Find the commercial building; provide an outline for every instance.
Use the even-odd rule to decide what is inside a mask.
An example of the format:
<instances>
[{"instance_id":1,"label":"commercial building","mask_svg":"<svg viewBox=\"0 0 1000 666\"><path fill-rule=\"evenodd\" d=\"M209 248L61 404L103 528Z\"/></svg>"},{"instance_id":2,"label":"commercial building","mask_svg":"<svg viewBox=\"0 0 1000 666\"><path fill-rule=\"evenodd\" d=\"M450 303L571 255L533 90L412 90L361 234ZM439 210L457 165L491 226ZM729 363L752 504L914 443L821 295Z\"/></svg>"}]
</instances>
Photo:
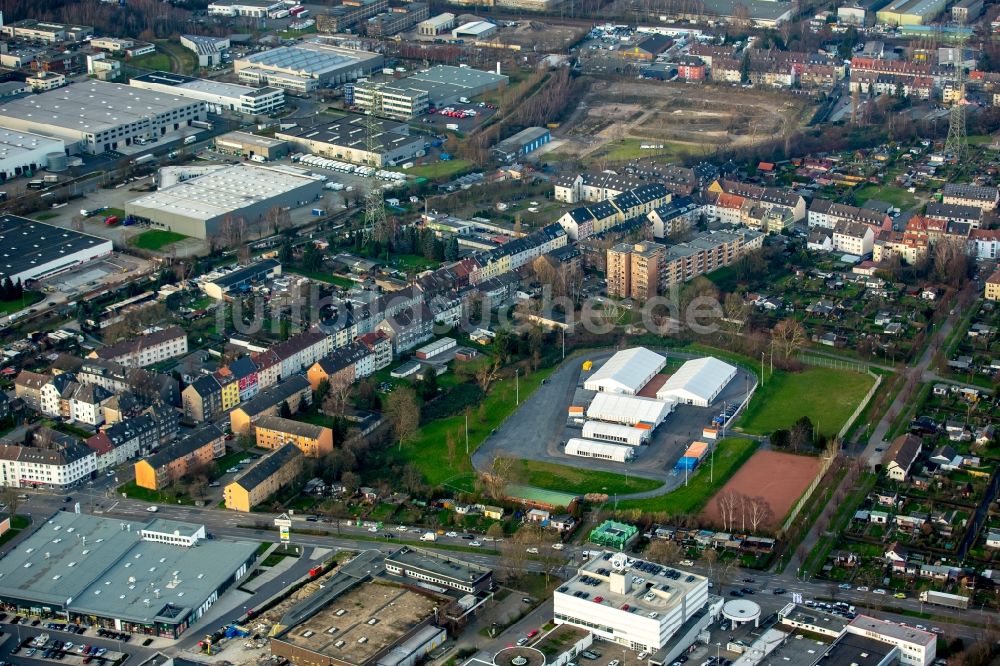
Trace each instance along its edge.
<instances>
[{"instance_id":1,"label":"commercial building","mask_svg":"<svg viewBox=\"0 0 1000 666\"><path fill-rule=\"evenodd\" d=\"M257 543L219 537L208 541L202 525L159 519L144 522L67 512L55 513L0 559L0 602L19 613L47 614L67 618L70 622L173 639L195 624L229 588L235 585L247 574L256 558Z\"/></svg>"},{"instance_id":2,"label":"commercial building","mask_svg":"<svg viewBox=\"0 0 1000 666\"><path fill-rule=\"evenodd\" d=\"M51 44L68 41L73 42L82 41L93 34L93 26L76 25L39 21L32 19L25 19L0 26L0 34L15 39Z\"/></svg>"},{"instance_id":3,"label":"commercial building","mask_svg":"<svg viewBox=\"0 0 1000 666\"><path fill-rule=\"evenodd\" d=\"M65 154L65 145L62 139L48 137L28 132L22 132L6 128L0 126L0 179L7 180L48 167L50 155L55 155L60 158Z\"/></svg>"},{"instance_id":4,"label":"commercial building","mask_svg":"<svg viewBox=\"0 0 1000 666\"><path fill-rule=\"evenodd\" d=\"M153 226L170 230L200 239L219 238L226 243L225 236L232 231L224 228L224 221L242 219L250 226L257 224L272 208L294 208L313 203L322 193L323 181L298 168L283 166L262 166L243 163L223 168L193 179L177 183L152 193L137 198L125 204L126 213L149 223Z\"/></svg>"},{"instance_id":5,"label":"commercial building","mask_svg":"<svg viewBox=\"0 0 1000 666\"><path fill-rule=\"evenodd\" d=\"M624 298L631 298L643 301L653 297L658 293L666 250L664 245L648 241L634 243L620 243L607 250L607 287L609 295Z\"/></svg>"},{"instance_id":6,"label":"commercial building","mask_svg":"<svg viewBox=\"0 0 1000 666\"><path fill-rule=\"evenodd\" d=\"M288 141L302 149L324 157L378 167L399 164L424 155L424 136L409 136L409 127L405 124L376 118L379 131L375 138L380 148L374 152L369 152L364 115L348 114L331 122L311 127L298 127L276 133L274 137Z\"/></svg>"},{"instance_id":7,"label":"commercial building","mask_svg":"<svg viewBox=\"0 0 1000 666\"><path fill-rule=\"evenodd\" d=\"M207 103L210 111L217 113L228 111L254 116L270 114L284 107L284 90L271 87L255 88L242 85L192 77L158 71L129 79L131 87L174 95Z\"/></svg>"},{"instance_id":8,"label":"commercial building","mask_svg":"<svg viewBox=\"0 0 1000 666\"><path fill-rule=\"evenodd\" d=\"M435 36L448 31L455 27L455 15L449 12L445 12L420 22L417 26L417 31L420 36Z\"/></svg>"},{"instance_id":9,"label":"commercial building","mask_svg":"<svg viewBox=\"0 0 1000 666\"><path fill-rule=\"evenodd\" d=\"M984 6L983 0L958 0L951 8L951 16L953 21L960 24L967 24L976 20L982 14Z\"/></svg>"},{"instance_id":10,"label":"commercial building","mask_svg":"<svg viewBox=\"0 0 1000 666\"><path fill-rule=\"evenodd\" d=\"M284 7L284 3L280 0L214 0L207 7L208 14L212 16L233 17L266 18L269 13Z\"/></svg>"},{"instance_id":11,"label":"commercial building","mask_svg":"<svg viewBox=\"0 0 1000 666\"><path fill-rule=\"evenodd\" d=\"M493 149L494 156L499 160L506 162L511 162L527 155L551 141L551 134L548 129L541 127L528 127L510 137L499 142Z\"/></svg>"},{"instance_id":12,"label":"commercial building","mask_svg":"<svg viewBox=\"0 0 1000 666\"><path fill-rule=\"evenodd\" d=\"M899 647L899 662L905 666L927 666L936 660L937 636L930 632L890 621L878 619L864 615L859 615L850 622L847 627L848 633L869 638Z\"/></svg>"},{"instance_id":13,"label":"commercial building","mask_svg":"<svg viewBox=\"0 0 1000 666\"><path fill-rule=\"evenodd\" d=\"M637 347L617 352L584 381L584 388L588 390L628 395L635 395L666 365L666 358L642 347Z\"/></svg>"},{"instance_id":14,"label":"commercial building","mask_svg":"<svg viewBox=\"0 0 1000 666\"><path fill-rule=\"evenodd\" d=\"M674 400L679 403L704 407L708 407L736 375L736 368L713 357L705 357L688 361L669 377L656 393L659 400Z\"/></svg>"},{"instance_id":15,"label":"commercial building","mask_svg":"<svg viewBox=\"0 0 1000 666\"><path fill-rule=\"evenodd\" d=\"M939 15L947 5L947 0L895 0L876 13L878 22L897 26L912 25L920 25L928 23Z\"/></svg>"},{"instance_id":16,"label":"commercial building","mask_svg":"<svg viewBox=\"0 0 1000 666\"><path fill-rule=\"evenodd\" d=\"M403 80L406 86L425 90L428 94L430 103L438 107L453 103L462 97L471 98L499 88L509 83L508 76L466 67L459 67L444 65L437 65L425 70L421 70Z\"/></svg>"},{"instance_id":17,"label":"commercial building","mask_svg":"<svg viewBox=\"0 0 1000 666\"><path fill-rule=\"evenodd\" d=\"M426 90L408 87L393 83L360 82L354 85L354 105L363 110L370 110L376 115L403 120L409 120L424 114L429 109L429 96Z\"/></svg>"},{"instance_id":18,"label":"commercial building","mask_svg":"<svg viewBox=\"0 0 1000 666\"><path fill-rule=\"evenodd\" d=\"M224 433L215 425L205 424L155 453L137 462L134 467L136 484L140 487L152 490L161 490L182 477L203 469L225 454L225 444Z\"/></svg>"},{"instance_id":19,"label":"commercial building","mask_svg":"<svg viewBox=\"0 0 1000 666\"><path fill-rule=\"evenodd\" d=\"M114 251L111 240L13 215L0 215L0 275L10 278L13 282L39 279L60 273L90 261L108 256Z\"/></svg>"},{"instance_id":20,"label":"commercial building","mask_svg":"<svg viewBox=\"0 0 1000 666\"><path fill-rule=\"evenodd\" d=\"M566 442L565 453L572 456L592 458L622 463L629 462L635 457L636 449L631 446L580 438L571 438Z\"/></svg>"},{"instance_id":21,"label":"commercial building","mask_svg":"<svg viewBox=\"0 0 1000 666\"><path fill-rule=\"evenodd\" d=\"M187 354L188 348L186 331L177 326L171 326L167 328L149 332L135 338L122 341L90 352L87 358L114 362L126 367L142 367Z\"/></svg>"},{"instance_id":22,"label":"commercial building","mask_svg":"<svg viewBox=\"0 0 1000 666\"><path fill-rule=\"evenodd\" d=\"M387 574L400 578L413 580L465 594L479 594L490 591L493 586L492 570L472 563L460 561L446 555L404 546L387 556L385 560L385 570Z\"/></svg>"},{"instance_id":23,"label":"commercial building","mask_svg":"<svg viewBox=\"0 0 1000 666\"><path fill-rule=\"evenodd\" d=\"M249 54L232 62L239 79L245 83L270 86L301 93L309 93L319 88L343 84L366 76L383 65L383 55L340 47L318 42L305 42L291 46L284 46L266 51Z\"/></svg>"},{"instance_id":24,"label":"commercial building","mask_svg":"<svg viewBox=\"0 0 1000 666\"><path fill-rule=\"evenodd\" d=\"M48 488L61 491L91 479L97 468L95 453L74 436L52 430L44 426L31 431L28 441L19 438L17 442L10 440L0 442L0 486L20 488Z\"/></svg>"},{"instance_id":25,"label":"commercial building","mask_svg":"<svg viewBox=\"0 0 1000 666\"><path fill-rule=\"evenodd\" d=\"M207 110L204 102L186 99L176 95L144 90L121 84L92 80L88 80L32 96L0 101L0 126L61 138L70 153L82 152L98 154L132 145L137 138L147 139L161 136L189 125L193 120L205 120Z\"/></svg>"},{"instance_id":26,"label":"commercial building","mask_svg":"<svg viewBox=\"0 0 1000 666\"><path fill-rule=\"evenodd\" d=\"M340 5L324 8L316 14L317 30L321 33L332 33L345 32L355 28L360 23L378 14L389 10L388 0L344 0Z\"/></svg>"},{"instance_id":27,"label":"commercial building","mask_svg":"<svg viewBox=\"0 0 1000 666\"><path fill-rule=\"evenodd\" d=\"M428 4L421 2L409 2L401 6L393 6L386 12L381 13L368 19L364 25L364 32L368 37L379 38L385 38L410 29L419 22L427 18L429 14Z\"/></svg>"},{"instance_id":28,"label":"commercial building","mask_svg":"<svg viewBox=\"0 0 1000 666\"><path fill-rule=\"evenodd\" d=\"M651 433L649 429L640 428L613 423L597 421L586 421L583 426L582 437L586 439L598 440L633 446L637 446L648 443Z\"/></svg>"},{"instance_id":29,"label":"commercial building","mask_svg":"<svg viewBox=\"0 0 1000 666\"><path fill-rule=\"evenodd\" d=\"M259 448L270 449L278 449L288 444L292 444L300 450L306 457L320 458L333 452L333 434L331 429L327 427L300 422L276 416L261 416L254 424L255 438L256 444Z\"/></svg>"},{"instance_id":30,"label":"commercial building","mask_svg":"<svg viewBox=\"0 0 1000 666\"><path fill-rule=\"evenodd\" d=\"M222 53L230 47L230 41L228 37L222 37L195 35L188 34L179 36L181 45L197 54L199 68L208 68L220 65L224 62Z\"/></svg>"},{"instance_id":31,"label":"commercial building","mask_svg":"<svg viewBox=\"0 0 1000 666\"><path fill-rule=\"evenodd\" d=\"M256 506L285 488L290 486L302 472L304 464L304 458L299 448L291 444L286 444L253 463L250 467L237 475L232 482L226 485L224 489L225 508L236 511L249 512Z\"/></svg>"},{"instance_id":32,"label":"commercial building","mask_svg":"<svg viewBox=\"0 0 1000 666\"><path fill-rule=\"evenodd\" d=\"M597 393L586 411L586 415L588 419L654 429L672 412L676 401L666 401L627 395L621 395L609 393Z\"/></svg>"},{"instance_id":33,"label":"commercial building","mask_svg":"<svg viewBox=\"0 0 1000 666\"><path fill-rule=\"evenodd\" d=\"M675 577L672 569L619 555L610 558L594 557L580 568L577 574L554 592L554 619L556 623L567 623L592 632L596 637L628 648L652 653L662 648L681 627L708 604L708 580L700 575L681 572ZM634 583L639 578L646 580L643 584Z\"/></svg>"},{"instance_id":34,"label":"commercial building","mask_svg":"<svg viewBox=\"0 0 1000 666\"><path fill-rule=\"evenodd\" d=\"M263 285L268 281L282 274L282 266L276 259L267 259L257 261L224 273L210 274L201 284L202 291L216 300L222 300L228 296L245 291L256 285Z\"/></svg>"},{"instance_id":35,"label":"commercial building","mask_svg":"<svg viewBox=\"0 0 1000 666\"><path fill-rule=\"evenodd\" d=\"M289 151L289 144L283 140L247 132L235 131L214 138L216 151L221 153L235 155L257 161L272 161L284 157Z\"/></svg>"}]
</instances>

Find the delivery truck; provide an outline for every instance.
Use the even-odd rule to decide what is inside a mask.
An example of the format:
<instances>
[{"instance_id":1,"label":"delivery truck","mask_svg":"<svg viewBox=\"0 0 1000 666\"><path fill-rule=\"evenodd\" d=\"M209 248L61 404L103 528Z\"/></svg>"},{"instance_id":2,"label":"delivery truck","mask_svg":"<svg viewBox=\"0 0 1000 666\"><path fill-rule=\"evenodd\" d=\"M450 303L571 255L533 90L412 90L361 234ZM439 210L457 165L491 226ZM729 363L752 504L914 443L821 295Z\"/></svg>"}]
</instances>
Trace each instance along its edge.
<instances>
[{"instance_id":1,"label":"delivery truck","mask_svg":"<svg viewBox=\"0 0 1000 666\"><path fill-rule=\"evenodd\" d=\"M944 606L957 609L967 609L969 600L968 597L952 594L933 591L922 591L919 597L920 601L926 603Z\"/></svg>"}]
</instances>

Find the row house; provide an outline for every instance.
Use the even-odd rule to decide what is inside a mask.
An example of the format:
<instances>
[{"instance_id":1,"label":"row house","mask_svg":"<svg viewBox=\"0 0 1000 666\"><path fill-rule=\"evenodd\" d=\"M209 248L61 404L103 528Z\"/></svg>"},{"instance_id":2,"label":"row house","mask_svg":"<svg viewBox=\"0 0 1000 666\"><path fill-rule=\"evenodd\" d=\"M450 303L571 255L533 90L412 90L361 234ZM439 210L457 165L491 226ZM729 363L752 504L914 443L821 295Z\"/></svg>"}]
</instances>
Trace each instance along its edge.
<instances>
[{"instance_id":1,"label":"row house","mask_svg":"<svg viewBox=\"0 0 1000 666\"><path fill-rule=\"evenodd\" d=\"M611 199L630 190L641 187L647 183L643 180L635 177L603 173L595 174L585 173L556 181L554 188L554 198L562 203L599 202Z\"/></svg>"},{"instance_id":2,"label":"row house","mask_svg":"<svg viewBox=\"0 0 1000 666\"><path fill-rule=\"evenodd\" d=\"M96 350L90 353L87 358L98 359L115 362L128 367L142 367L187 354L188 350L187 334L178 326L172 326L165 329L161 329Z\"/></svg>"},{"instance_id":3,"label":"row house","mask_svg":"<svg viewBox=\"0 0 1000 666\"><path fill-rule=\"evenodd\" d=\"M91 479L96 471L96 456L94 452L73 436L44 427L27 432L24 440L19 442L7 441L0 443L0 485L17 488L50 488L61 491Z\"/></svg>"},{"instance_id":4,"label":"row house","mask_svg":"<svg viewBox=\"0 0 1000 666\"><path fill-rule=\"evenodd\" d=\"M76 380L82 383L97 385L114 394L130 393L141 402L147 405L161 403L176 406L181 405L178 381L170 375L151 371L143 368L130 368L114 361L96 359L85 359L76 373Z\"/></svg>"},{"instance_id":5,"label":"row house","mask_svg":"<svg viewBox=\"0 0 1000 666\"><path fill-rule=\"evenodd\" d=\"M981 207L958 204L949 204L932 201L927 204L924 216L931 219L968 224L973 229L979 229L982 224L984 212Z\"/></svg>"},{"instance_id":6,"label":"row house","mask_svg":"<svg viewBox=\"0 0 1000 666\"><path fill-rule=\"evenodd\" d=\"M558 220L558 224L564 229L569 238L581 240L593 235L602 233L623 222L645 216L652 210L669 202L672 194L661 183L643 185L617 195L610 199L569 211Z\"/></svg>"},{"instance_id":7,"label":"row house","mask_svg":"<svg viewBox=\"0 0 1000 666\"><path fill-rule=\"evenodd\" d=\"M261 392L251 400L241 404L230 412L230 422L232 432L238 434L248 434L252 425L261 417L279 415L283 405L287 405L291 413L297 412L301 406L310 404L312 400L312 391L308 381L304 376L296 374Z\"/></svg>"},{"instance_id":8,"label":"row house","mask_svg":"<svg viewBox=\"0 0 1000 666\"><path fill-rule=\"evenodd\" d=\"M1000 194L997 187L987 186L979 186L966 184L946 183L942 192L942 203L978 207L985 211L994 210L1000 200Z\"/></svg>"},{"instance_id":9,"label":"row house","mask_svg":"<svg viewBox=\"0 0 1000 666\"><path fill-rule=\"evenodd\" d=\"M312 389L316 391L324 380L330 384L352 384L355 380L372 375L375 371L375 355L365 343L357 342L350 346L336 350L329 356L322 358L309 368L306 375Z\"/></svg>"},{"instance_id":10,"label":"row house","mask_svg":"<svg viewBox=\"0 0 1000 666\"><path fill-rule=\"evenodd\" d=\"M283 380L305 370L321 358L332 352L332 339L314 327L298 334L275 346L271 349L281 362L280 377Z\"/></svg>"},{"instance_id":11,"label":"row house","mask_svg":"<svg viewBox=\"0 0 1000 666\"><path fill-rule=\"evenodd\" d=\"M822 227L833 230L839 222L859 222L870 226L874 230L882 228L891 229L891 217L882 212L861 207L856 207L816 198L812 201L808 210L807 223L809 227Z\"/></svg>"},{"instance_id":12,"label":"row house","mask_svg":"<svg viewBox=\"0 0 1000 666\"><path fill-rule=\"evenodd\" d=\"M97 458L97 471L113 468L141 455L147 455L160 446L174 439L178 431L177 411L169 408L150 408L147 412L136 417L107 426L100 432L86 440L86 445L94 451Z\"/></svg>"},{"instance_id":13,"label":"row house","mask_svg":"<svg viewBox=\"0 0 1000 666\"><path fill-rule=\"evenodd\" d=\"M738 196L755 201L767 208L774 206L784 206L792 210L795 223L806 219L806 203L804 198L790 189L775 187L764 187L732 180L717 179L706 190L711 193L725 193Z\"/></svg>"}]
</instances>

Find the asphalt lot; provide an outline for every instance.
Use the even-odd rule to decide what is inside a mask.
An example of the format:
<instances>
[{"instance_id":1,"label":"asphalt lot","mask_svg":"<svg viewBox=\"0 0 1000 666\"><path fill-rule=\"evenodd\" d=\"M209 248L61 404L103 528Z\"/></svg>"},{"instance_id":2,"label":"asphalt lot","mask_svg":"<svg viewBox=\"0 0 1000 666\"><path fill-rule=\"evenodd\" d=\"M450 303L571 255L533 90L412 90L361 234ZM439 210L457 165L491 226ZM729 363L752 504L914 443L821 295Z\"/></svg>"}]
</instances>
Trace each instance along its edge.
<instances>
[{"instance_id":1,"label":"asphalt lot","mask_svg":"<svg viewBox=\"0 0 1000 666\"><path fill-rule=\"evenodd\" d=\"M567 361L550 376L548 383L544 384L482 444L472 458L477 469L485 469L497 455L572 465L574 467L621 473L627 470L632 475L665 481L667 485L653 494L665 492L683 481L683 476L673 472L673 467L691 442L702 438L702 429L711 424L712 417L722 411L723 403L740 404L757 381L752 374L741 368L709 409L680 404L656 430L649 445L641 447L636 460L629 464L565 455L563 443L572 437L580 437L582 426L566 422L567 407L578 402L581 393L592 399L593 392L583 391L581 378L582 362L577 358ZM598 369L615 352L605 352L588 357ZM695 355L668 353L671 358L690 359Z\"/></svg>"}]
</instances>

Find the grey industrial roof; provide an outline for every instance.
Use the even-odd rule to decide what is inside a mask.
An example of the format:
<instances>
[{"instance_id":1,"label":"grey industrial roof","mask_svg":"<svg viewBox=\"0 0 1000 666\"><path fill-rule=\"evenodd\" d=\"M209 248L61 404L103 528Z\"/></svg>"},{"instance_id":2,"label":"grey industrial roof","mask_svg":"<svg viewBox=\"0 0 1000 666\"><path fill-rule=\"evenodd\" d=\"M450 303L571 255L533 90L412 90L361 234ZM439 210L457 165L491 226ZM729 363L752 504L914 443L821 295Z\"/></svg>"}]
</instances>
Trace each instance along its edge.
<instances>
[{"instance_id":1,"label":"grey industrial roof","mask_svg":"<svg viewBox=\"0 0 1000 666\"><path fill-rule=\"evenodd\" d=\"M704 14L713 14L723 17L735 16L738 8L746 8L748 18L752 20L777 20L792 11L792 3L768 0L703 0Z\"/></svg>"},{"instance_id":2,"label":"grey industrial roof","mask_svg":"<svg viewBox=\"0 0 1000 666\"><path fill-rule=\"evenodd\" d=\"M502 150L516 150L529 143L549 133L548 129L541 127L528 127L513 135L501 141L497 144L496 148Z\"/></svg>"},{"instance_id":3,"label":"grey industrial roof","mask_svg":"<svg viewBox=\"0 0 1000 666\"><path fill-rule=\"evenodd\" d=\"M276 135L292 140L314 141L361 150L366 149L367 140L364 116L357 114L349 114L324 124L310 127L298 127L282 131ZM405 124L379 118L375 121L380 131L375 137L384 150L395 150L398 146L424 140L422 138L408 135L408 128Z\"/></svg>"},{"instance_id":4,"label":"grey industrial roof","mask_svg":"<svg viewBox=\"0 0 1000 666\"><path fill-rule=\"evenodd\" d=\"M863 636L847 633L838 640L823 657L823 665L828 666L876 666L881 663L886 656L895 649L894 645Z\"/></svg>"},{"instance_id":5,"label":"grey industrial roof","mask_svg":"<svg viewBox=\"0 0 1000 666\"><path fill-rule=\"evenodd\" d=\"M294 444L289 443L275 450L259 460L236 477L232 483L236 484L248 491L250 491L266 481L277 472L290 462L302 456L300 449Z\"/></svg>"},{"instance_id":6,"label":"grey industrial roof","mask_svg":"<svg viewBox=\"0 0 1000 666\"><path fill-rule=\"evenodd\" d=\"M15 156L42 148L52 152L61 152L65 149L62 140L36 134L0 127L0 160L8 159Z\"/></svg>"},{"instance_id":7,"label":"grey industrial roof","mask_svg":"<svg viewBox=\"0 0 1000 666\"><path fill-rule=\"evenodd\" d=\"M238 60L262 67L274 67L316 77L364 62L378 56L373 53L348 49L325 44L307 42L290 46L284 46L262 52L250 54Z\"/></svg>"},{"instance_id":8,"label":"grey industrial roof","mask_svg":"<svg viewBox=\"0 0 1000 666\"><path fill-rule=\"evenodd\" d=\"M131 78L132 80L169 86L211 94L235 98L257 94L260 89L244 85L191 77L159 71L158 71Z\"/></svg>"},{"instance_id":9,"label":"grey industrial roof","mask_svg":"<svg viewBox=\"0 0 1000 666\"><path fill-rule=\"evenodd\" d=\"M420 71L405 79L405 85L415 88L427 90L433 96L438 97L459 96L468 91L472 91L483 86L497 86L507 83L509 77L491 72L462 67L457 67L445 65L438 65L425 70Z\"/></svg>"},{"instance_id":10,"label":"grey industrial roof","mask_svg":"<svg viewBox=\"0 0 1000 666\"><path fill-rule=\"evenodd\" d=\"M286 143L284 140L276 139L272 137L239 131L234 131L216 137L216 142L223 141L230 141L237 142L243 145L251 145L268 148L276 147Z\"/></svg>"},{"instance_id":11,"label":"grey industrial roof","mask_svg":"<svg viewBox=\"0 0 1000 666\"><path fill-rule=\"evenodd\" d=\"M0 125L4 116L45 124L64 129L90 133L98 133L108 129L141 121L149 116L159 115L177 109L191 106L195 101L168 94L114 83L93 80L86 80L35 95L5 101L0 107Z\"/></svg>"},{"instance_id":12,"label":"grey industrial roof","mask_svg":"<svg viewBox=\"0 0 1000 666\"><path fill-rule=\"evenodd\" d=\"M227 288L231 286L240 284L249 279L255 279L260 275L264 274L280 266L279 261L272 259L267 259L262 261L256 262L232 271L214 280L213 283L222 288Z\"/></svg>"},{"instance_id":13,"label":"grey industrial roof","mask_svg":"<svg viewBox=\"0 0 1000 666\"><path fill-rule=\"evenodd\" d=\"M416 549L407 546L403 546L386 557L386 561L397 563L409 569L419 569L430 572L439 578L465 584L477 581L491 574L491 570L474 564L454 559L446 555L439 555L433 552Z\"/></svg>"},{"instance_id":14,"label":"grey industrial roof","mask_svg":"<svg viewBox=\"0 0 1000 666\"><path fill-rule=\"evenodd\" d=\"M89 248L93 248L110 242L96 236L13 215L1 215L0 220L0 275L12 275L33 269L57 260L62 257Z\"/></svg>"}]
</instances>

